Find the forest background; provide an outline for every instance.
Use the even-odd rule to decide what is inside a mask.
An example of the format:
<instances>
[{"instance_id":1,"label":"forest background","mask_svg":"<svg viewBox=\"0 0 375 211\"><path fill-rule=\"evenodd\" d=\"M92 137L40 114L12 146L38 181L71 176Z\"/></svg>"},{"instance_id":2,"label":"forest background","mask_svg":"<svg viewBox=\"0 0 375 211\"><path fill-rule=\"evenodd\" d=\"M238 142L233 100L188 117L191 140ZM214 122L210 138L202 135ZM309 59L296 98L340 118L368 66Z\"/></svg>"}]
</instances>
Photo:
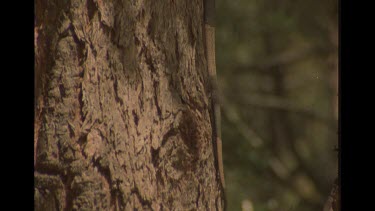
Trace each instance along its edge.
<instances>
[{"instance_id":1,"label":"forest background","mask_svg":"<svg viewBox=\"0 0 375 211\"><path fill-rule=\"evenodd\" d=\"M261 1L257 0L236 0L230 1L216 0L216 43L218 80L221 92L222 116L223 150L228 202L228 210L312 210L322 210L338 173L338 156L335 148L338 144L337 128L338 112L338 2L334 0L322 1L306 0L302 1L278 0Z\"/></svg>"}]
</instances>

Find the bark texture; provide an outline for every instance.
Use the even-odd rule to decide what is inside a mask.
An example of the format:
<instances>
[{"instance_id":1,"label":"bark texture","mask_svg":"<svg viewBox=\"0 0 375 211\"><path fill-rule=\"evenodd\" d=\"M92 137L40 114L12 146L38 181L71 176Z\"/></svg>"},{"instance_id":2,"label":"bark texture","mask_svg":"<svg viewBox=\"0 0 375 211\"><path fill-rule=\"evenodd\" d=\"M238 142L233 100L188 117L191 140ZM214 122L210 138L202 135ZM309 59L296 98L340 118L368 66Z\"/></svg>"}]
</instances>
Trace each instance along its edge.
<instances>
[{"instance_id":1,"label":"bark texture","mask_svg":"<svg viewBox=\"0 0 375 211\"><path fill-rule=\"evenodd\" d=\"M324 206L323 211L339 211L341 210L340 205L341 205L340 194L340 188L338 183L338 179L336 179L333 186L330 194Z\"/></svg>"},{"instance_id":2,"label":"bark texture","mask_svg":"<svg viewBox=\"0 0 375 211\"><path fill-rule=\"evenodd\" d=\"M36 0L35 37L35 136L34 140L35 156L35 210L222 210L222 196L220 192L220 183L216 175L215 161L212 144L212 125L210 120L208 75L203 43L203 0L115 0L111 1L93 0Z\"/></svg>"}]
</instances>

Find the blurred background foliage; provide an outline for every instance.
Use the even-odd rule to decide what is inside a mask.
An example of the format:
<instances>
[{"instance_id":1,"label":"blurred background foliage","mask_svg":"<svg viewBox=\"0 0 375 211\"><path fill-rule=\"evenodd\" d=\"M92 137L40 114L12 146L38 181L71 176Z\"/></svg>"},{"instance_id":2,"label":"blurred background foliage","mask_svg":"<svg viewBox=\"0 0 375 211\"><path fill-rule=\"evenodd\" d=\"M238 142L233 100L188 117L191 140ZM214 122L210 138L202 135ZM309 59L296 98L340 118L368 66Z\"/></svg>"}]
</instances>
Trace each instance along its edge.
<instances>
[{"instance_id":1,"label":"blurred background foliage","mask_svg":"<svg viewBox=\"0 0 375 211\"><path fill-rule=\"evenodd\" d=\"M216 0L216 53L218 77L222 98L222 124L224 164L227 190L228 210L262 211L267 210L286 211L290 210L313 211L322 210L338 173L338 155L334 149L338 144L337 128L338 106L338 2L334 0L265 0L234 0L228 1Z\"/></svg>"}]
</instances>

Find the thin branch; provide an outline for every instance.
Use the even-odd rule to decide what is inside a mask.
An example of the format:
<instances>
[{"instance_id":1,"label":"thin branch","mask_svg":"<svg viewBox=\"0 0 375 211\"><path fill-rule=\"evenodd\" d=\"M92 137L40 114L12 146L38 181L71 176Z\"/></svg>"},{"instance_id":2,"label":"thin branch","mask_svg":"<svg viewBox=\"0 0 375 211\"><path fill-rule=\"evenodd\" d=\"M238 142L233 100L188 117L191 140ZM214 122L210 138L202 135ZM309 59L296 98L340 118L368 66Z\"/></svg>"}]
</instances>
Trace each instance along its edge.
<instances>
[{"instance_id":1,"label":"thin branch","mask_svg":"<svg viewBox=\"0 0 375 211\"><path fill-rule=\"evenodd\" d=\"M293 103L289 100L283 99L279 97L271 96L262 96L252 95L250 96L242 97L242 102L238 103L241 105L257 107L265 109L271 109L285 111L290 113L294 113L300 116L318 121L324 124L332 130L335 131L337 130L337 124L334 119L330 118L306 108Z\"/></svg>"},{"instance_id":2,"label":"thin branch","mask_svg":"<svg viewBox=\"0 0 375 211\"><path fill-rule=\"evenodd\" d=\"M223 96L222 101L222 107L223 115L234 125L235 125L238 130L243 137L249 142L252 147L258 147L264 144L264 142L262 138L253 130L243 121L235 107L226 101Z\"/></svg>"},{"instance_id":3,"label":"thin branch","mask_svg":"<svg viewBox=\"0 0 375 211\"><path fill-rule=\"evenodd\" d=\"M233 68L235 74L236 73L242 73L252 71L256 71L262 73L271 73L274 67L280 67L289 65L306 59L310 57L316 52L316 48L304 48L306 49L289 52L285 52L280 54L280 55L265 59L264 58L264 62L260 62L251 64L243 65L239 65Z\"/></svg>"}]
</instances>

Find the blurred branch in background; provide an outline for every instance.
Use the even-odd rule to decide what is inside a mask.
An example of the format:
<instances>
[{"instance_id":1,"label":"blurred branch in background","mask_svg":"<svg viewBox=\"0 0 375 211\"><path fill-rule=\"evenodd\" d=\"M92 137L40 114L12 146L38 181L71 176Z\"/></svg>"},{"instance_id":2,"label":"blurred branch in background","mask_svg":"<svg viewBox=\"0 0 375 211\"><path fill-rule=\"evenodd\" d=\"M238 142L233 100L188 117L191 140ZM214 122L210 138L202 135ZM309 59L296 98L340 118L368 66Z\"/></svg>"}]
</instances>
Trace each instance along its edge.
<instances>
[{"instance_id":1,"label":"blurred branch in background","mask_svg":"<svg viewBox=\"0 0 375 211\"><path fill-rule=\"evenodd\" d=\"M225 97L222 97L222 111L224 116L228 119L231 124L235 125L236 128L245 139L249 142L251 146L255 148L260 146L265 143L264 142L254 130L253 130L242 120L240 115L235 107L229 103L227 101Z\"/></svg>"},{"instance_id":2,"label":"blurred branch in background","mask_svg":"<svg viewBox=\"0 0 375 211\"><path fill-rule=\"evenodd\" d=\"M325 116L314 111L301 106L290 100L281 98L279 97L253 94L243 99L243 106L247 106L256 107L264 109L268 109L281 111L293 113L299 116L320 122L324 124L328 127L335 132L337 131L337 122L333 120L333 119L329 117L325 117Z\"/></svg>"},{"instance_id":3,"label":"blurred branch in background","mask_svg":"<svg viewBox=\"0 0 375 211\"><path fill-rule=\"evenodd\" d=\"M270 72L274 67L278 67L290 65L297 62L304 60L309 57L315 53L316 53L317 49L305 48L304 49L300 49L296 51L289 52L285 52L277 56L265 59L265 61L253 64L246 64L248 65L241 64L236 67L234 67L233 72L235 74L237 73L256 72L260 74L262 73L266 74Z\"/></svg>"}]
</instances>

